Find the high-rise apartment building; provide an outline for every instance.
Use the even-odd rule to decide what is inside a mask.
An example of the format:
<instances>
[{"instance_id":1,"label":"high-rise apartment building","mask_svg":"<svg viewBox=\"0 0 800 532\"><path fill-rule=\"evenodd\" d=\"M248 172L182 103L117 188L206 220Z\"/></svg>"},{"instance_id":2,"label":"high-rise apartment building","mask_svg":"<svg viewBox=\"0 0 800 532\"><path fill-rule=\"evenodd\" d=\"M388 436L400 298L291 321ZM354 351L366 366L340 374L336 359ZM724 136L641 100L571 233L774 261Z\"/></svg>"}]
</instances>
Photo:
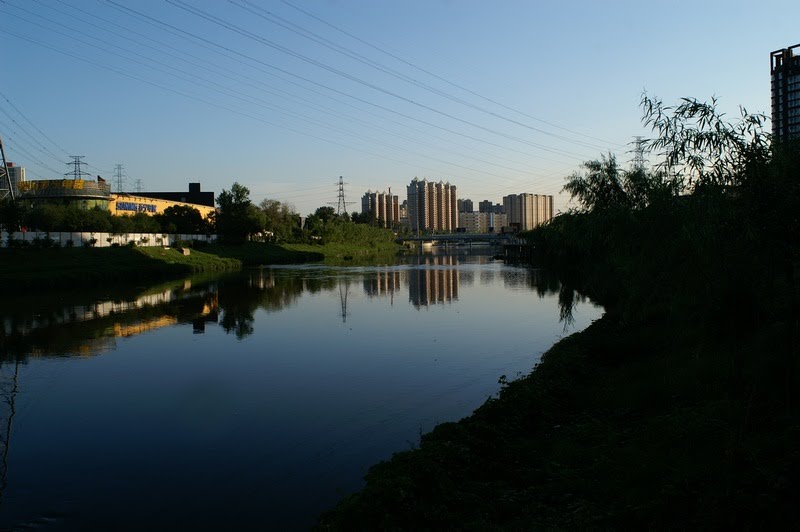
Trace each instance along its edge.
<instances>
[{"instance_id":1,"label":"high-rise apartment building","mask_svg":"<svg viewBox=\"0 0 800 532\"><path fill-rule=\"evenodd\" d=\"M408 200L408 212L409 226L413 232L434 232L443 233L454 232L458 226L457 193L456 186L441 181L436 183L414 178L407 188Z\"/></svg>"},{"instance_id":2,"label":"high-rise apartment building","mask_svg":"<svg viewBox=\"0 0 800 532\"><path fill-rule=\"evenodd\" d=\"M519 227L519 230L528 230L547 222L553 218L554 205L554 199L552 195L545 195L524 193L522 194L513 194L502 198L508 225Z\"/></svg>"},{"instance_id":3,"label":"high-rise apartment building","mask_svg":"<svg viewBox=\"0 0 800 532\"><path fill-rule=\"evenodd\" d=\"M493 212L474 212L470 213L459 213L459 226L465 233L480 234L495 232L499 232L507 223L506 215L502 214L496 214Z\"/></svg>"},{"instance_id":4,"label":"high-rise apartment building","mask_svg":"<svg viewBox=\"0 0 800 532\"><path fill-rule=\"evenodd\" d=\"M771 95L772 129L773 137L777 140L784 140L792 138L800 138L800 54L800 44L771 53Z\"/></svg>"},{"instance_id":5,"label":"high-rise apartment building","mask_svg":"<svg viewBox=\"0 0 800 532\"><path fill-rule=\"evenodd\" d=\"M7 162L6 164L8 175L13 192L15 197L19 197L19 184L26 181L26 174L25 167L20 166L16 166L13 162Z\"/></svg>"},{"instance_id":6,"label":"high-rise apartment building","mask_svg":"<svg viewBox=\"0 0 800 532\"><path fill-rule=\"evenodd\" d=\"M362 214L366 214L370 215L372 219L377 221L384 227L393 227L401 223L400 208L398 196L383 192L376 192L368 191L362 197Z\"/></svg>"},{"instance_id":7,"label":"high-rise apartment building","mask_svg":"<svg viewBox=\"0 0 800 532\"><path fill-rule=\"evenodd\" d=\"M474 208L472 199L457 199L458 209L458 213L472 213Z\"/></svg>"}]
</instances>

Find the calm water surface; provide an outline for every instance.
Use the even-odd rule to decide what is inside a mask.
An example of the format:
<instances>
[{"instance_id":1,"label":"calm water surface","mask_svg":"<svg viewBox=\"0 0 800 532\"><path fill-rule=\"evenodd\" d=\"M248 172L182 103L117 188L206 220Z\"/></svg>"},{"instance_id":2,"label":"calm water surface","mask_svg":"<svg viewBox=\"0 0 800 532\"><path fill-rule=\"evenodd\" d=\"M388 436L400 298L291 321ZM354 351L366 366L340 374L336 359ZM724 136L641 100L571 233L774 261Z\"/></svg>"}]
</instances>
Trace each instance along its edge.
<instances>
[{"instance_id":1,"label":"calm water surface","mask_svg":"<svg viewBox=\"0 0 800 532\"><path fill-rule=\"evenodd\" d=\"M217 278L197 278L156 286L115 291L98 286L97 293L19 298L0 307L0 392L3 400L0 415L0 529L84 530L201 529L307 529L321 511L360 486L368 466L415 445L436 423L463 418L499 390L498 378L529 372L544 351L562 336L586 326L603 311L588 302L578 304L568 327L559 319L558 286L547 283L539 271L508 266L482 255L411 256L394 265L341 268L313 265L261 269Z\"/></svg>"}]
</instances>

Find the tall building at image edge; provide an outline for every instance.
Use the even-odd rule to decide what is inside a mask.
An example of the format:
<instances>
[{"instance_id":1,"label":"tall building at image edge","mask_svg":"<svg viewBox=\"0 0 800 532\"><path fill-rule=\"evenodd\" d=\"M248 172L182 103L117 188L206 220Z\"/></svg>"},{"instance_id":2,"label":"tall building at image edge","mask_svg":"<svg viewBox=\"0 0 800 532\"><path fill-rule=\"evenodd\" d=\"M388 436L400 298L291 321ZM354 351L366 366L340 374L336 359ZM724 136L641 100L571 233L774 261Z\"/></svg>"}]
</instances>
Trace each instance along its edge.
<instances>
[{"instance_id":1,"label":"tall building at image edge","mask_svg":"<svg viewBox=\"0 0 800 532\"><path fill-rule=\"evenodd\" d=\"M457 191L456 186L441 181L437 183L431 182L426 179L420 180L415 177L407 188L407 198L408 222L411 230L416 233L423 232L444 233L455 232L458 226L458 214Z\"/></svg>"},{"instance_id":2,"label":"tall building at image edge","mask_svg":"<svg viewBox=\"0 0 800 532\"><path fill-rule=\"evenodd\" d=\"M800 138L800 54L800 43L790 47L775 51L770 54L771 68L771 97L772 131L774 139L778 141L794 138Z\"/></svg>"}]
</instances>

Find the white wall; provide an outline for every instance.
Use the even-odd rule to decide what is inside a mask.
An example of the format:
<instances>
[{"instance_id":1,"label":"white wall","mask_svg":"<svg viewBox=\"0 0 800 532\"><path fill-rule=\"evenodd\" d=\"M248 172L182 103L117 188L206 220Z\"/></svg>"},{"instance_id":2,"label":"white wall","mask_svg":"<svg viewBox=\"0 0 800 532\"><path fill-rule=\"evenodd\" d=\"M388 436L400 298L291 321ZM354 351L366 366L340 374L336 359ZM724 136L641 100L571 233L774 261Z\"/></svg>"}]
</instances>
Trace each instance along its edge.
<instances>
[{"instance_id":1,"label":"white wall","mask_svg":"<svg viewBox=\"0 0 800 532\"><path fill-rule=\"evenodd\" d=\"M82 247L88 244L92 238L97 239L93 247L109 247L114 244L125 246L131 241L135 241L137 246L173 246L179 240L187 241L196 240L207 242L216 242L217 235L165 234L139 233L114 234L101 232L15 232L10 234L5 231L0 231L0 247L8 247L9 235L15 240L31 242L36 238L44 239L48 237L61 247L66 247L71 239L74 247Z\"/></svg>"}]
</instances>

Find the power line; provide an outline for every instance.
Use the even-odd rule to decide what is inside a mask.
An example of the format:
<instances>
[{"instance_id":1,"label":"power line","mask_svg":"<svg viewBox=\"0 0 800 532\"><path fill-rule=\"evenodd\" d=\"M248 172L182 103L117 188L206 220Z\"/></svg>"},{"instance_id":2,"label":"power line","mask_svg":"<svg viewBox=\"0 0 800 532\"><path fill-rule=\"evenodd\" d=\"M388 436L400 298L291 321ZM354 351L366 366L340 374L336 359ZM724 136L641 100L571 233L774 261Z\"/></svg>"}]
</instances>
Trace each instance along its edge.
<instances>
[{"instance_id":1,"label":"power line","mask_svg":"<svg viewBox=\"0 0 800 532\"><path fill-rule=\"evenodd\" d=\"M526 152L471 135L461 131L449 128L415 117L365 99L348 92L337 89L271 64L200 36L157 19L126 6L120 4L114 0L101 0L113 7L155 25L166 27L192 39L221 49L252 62L282 73L305 82L376 108L437 129L462 137L506 150L522 154L531 157L535 157ZM212 16L207 19L216 23ZM539 159L552 160L545 157L539 157ZM587 158L580 155L582 159Z\"/></svg>"},{"instance_id":2,"label":"power line","mask_svg":"<svg viewBox=\"0 0 800 532\"><path fill-rule=\"evenodd\" d=\"M249 0L239 0L241 4L233 0L227 0L231 3L261 18L304 37L325 47L417 87L425 90L454 102L513 124L557 139L591 148L605 150L605 147L589 144L583 141L579 141L538 128L500 114L443 91L366 57L359 53L337 44L313 32L295 24L277 15L252 4Z\"/></svg>"},{"instance_id":3,"label":"power line","mask_svg":"<svg viewBox=\"0 0 800 532\"><path fill-rule=\"evenodd\" d=\"M386 55L417 70L459 89L491 103L536 121L567 132L614 146L618 145L606 140L581 133L558 125L529 114L504 104L486 96L480 94L466 87L451 81L390 52L381 47L363 39L333 24L328 22L304 9L287 0L281 0L281 2L309 17L361 43Z\"/></svg>"},{"instance_id":4,"label":"power line","mask_svg":"<svg viewBox=\"0 0 800 532\"><path fill-rule=\"evenodd\" d=\"M24 119L38 132L55 147L62 151L64 155L68 155L68 151L64 149L43 132L15 105L11 102L7 96L0 92L0 96Z\"/></svg>"},{"instance_id":5,"label":"power line","mask_svg":"<svg viewBox=\"0 0 800 532\"><path fill-rule=\"evenodd\" d=\"M225 22L221 18L189 5L181 0L164 0L168 3L217 25L302 61L374 90L450 119L513 141L531 146L550 153L561 155L582 157L579 155L568 151L550 147L493 129L459 117L402 95L396 92L387 89L297 52L251 32L231 23Z\"/></svg>"},{"instance_id":6,"label":"power line","mask_svg":"<svg viewBox=\"0 0 800 532\"><path fill-rule=\"evenodd\" d=\"M371 142L375 142L375 139L371 137L366 137L338 127L327 124L305 116L301 114L298 114L280 107L275 106L267 103L247 95L248 100L235 94L233 96L238 99L246 101L253 104L252 100L257 100L269 108L277 108L279 112L286 113L291 115L298 116L310 122L335 131L343 131L348 134L357 138ZM108 51L107 48L103 48L104 51L125 59L130 60L161 72L164 73L175 76L174 68L170 68L170 66L160 62L156 62L168 68L163 69L150 66L141 61ZM220 88L230 95L230 91L221 85L215 82L206 80L205 79L190 73L186 73L187 75L197 79L200 79L208 83L210 83ZM126 50L123 48L93 36L92 38L99 41L104 44L132 53L141 57L145 57L140 54ZM484 163L502 167L520 172L521 170L512 168L487 161L482 159L478 159L473 156L465 155L468 157ZM43 27L48 30L71 38L89 46L94 46L81 39L78 39L65 34L63 32L42 26ZM445 161L425 155L423 157L428 158L466 169L470 169L470 168ZM509 179L509 178L492 173L484 172L488 175ZM395 149L399 149L395 146L384 143L384 145ZM402 136L410 140L415 141L417 140L411 137ZM51 22L55 22L45 17L40 17ZM28 20L23 17L19 17L26 21ZM402 148L399 148L403 151L409 151ZM457 154L461 156L466 156L463 154ZM177 77L182 78L182 76L178 76ZM24 9L18 8L24 11Z\"/></svg>"}]
</instances>

